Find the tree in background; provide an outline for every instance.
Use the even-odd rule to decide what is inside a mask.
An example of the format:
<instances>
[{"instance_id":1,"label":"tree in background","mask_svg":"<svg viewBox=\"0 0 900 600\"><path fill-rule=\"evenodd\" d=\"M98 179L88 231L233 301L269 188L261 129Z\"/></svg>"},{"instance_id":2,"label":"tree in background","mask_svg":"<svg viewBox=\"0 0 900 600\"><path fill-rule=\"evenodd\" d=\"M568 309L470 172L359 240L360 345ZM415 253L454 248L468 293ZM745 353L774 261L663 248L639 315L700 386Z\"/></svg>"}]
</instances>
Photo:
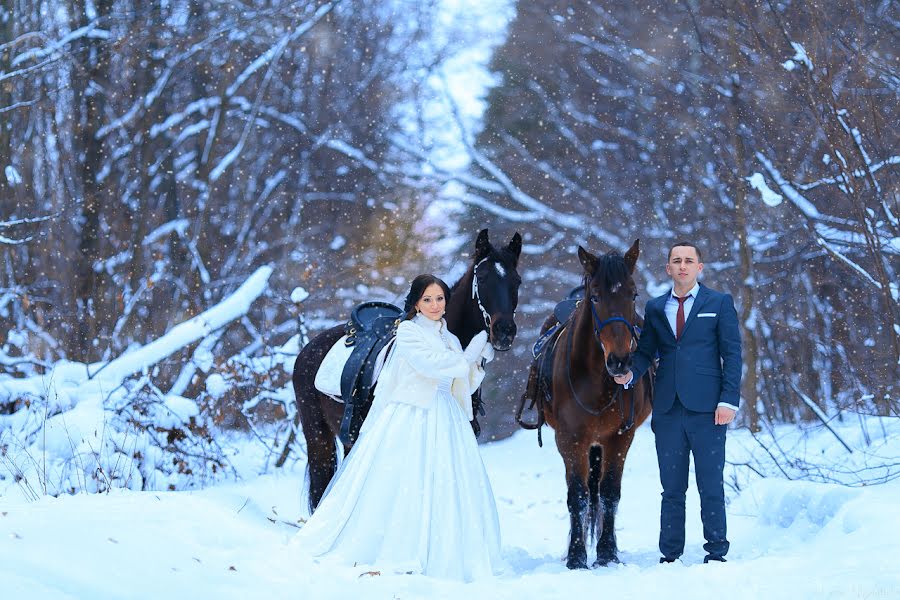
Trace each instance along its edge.
<instances>
[{"instance_id":1,"label":"tree in background","mask_svg":"<svg viewBox=\"0 0 900 600\"><path fill-rule=\"evenodd\" d=\"M238 285L260 264L277 263L282 284L335 285L328 275L308 270L307 264L354 265L383 201L392 199L400 177L374 173L339 150L345 146L361 147L378 160L387 152L389 135L403 131L397 107L412 84L408 72L421 67L420 51L435 10L429 2L372 3L349 0L231 4L201 0L134 2L130 0L56 0L38 5L10 0L2 5L4 37L0 54L3 165L8 166L2 186L3 218L13 219L60 213L42 241L6 254L22 285L44 285L46 293L34 298L31 309L48 341L31 340L37 355L89 361L115 356L134 342L144 342L208 307ZM338 237L348 241L338 249L333 242Z\"/></svg>"},{"instance_id":2,"label":"tree in background","mask_svg":"<svg viewBox=\"0 0 900 600\"><path fill-rule=\"evenodd\" d=\"M818 408L896 415L898 369L897 284L898 255L896 158L898 74L893 39L897 17L894 3L836 3L827 10L766 2L648 2L639 7L611 2L521 2L507 41L495 54L493 65L503 82L491 92L485 127L472 150L479 178L467 187L462 199L488 212L496 223L529 223L526 250L541 255L539 268L524 271L533 306L546 310L572 285L571 250L579 242L600 251L623 248L637 236L644 240L641 271L650 295L659 294L665 251L677 239L691 238L704 247L710 284L736 292L744 329L746 423L758 430L760 418L775 421L811 418ZM540 320L529 321L534 333Z\"/></svg>"},{"instance_id":3,"label":"tree in background","mask_svg":"<svg viewBox=\"0 0 900 600\"><path fill-rule=\"evenodd\" d=\"M3 245L1 321L40 370L60 357L89 362L119 355L214 305L264 263L277 266L265 308L157 367L156 383L194 398L204 383L186 364L212 351L236 365L272 338L296 332L289 291L300 284L312 294L303 304L310 317L331 324L360 298L393 299L411 273L433 263L415 258L434 234L423 215L436 197L467 206L458 231L521 230L526 237L519 339L511 357L497 362L487 388L489 431L510 430L511 415L498 407L517 400L539 324L554 303L579 281L573 248L580 243L594 251L622 250L639 236L644 250L638 268L647 292L638 302L663 291L665 250L677 239L692 238L704 248L709 284L735 292L744 329L746 423L751 427L850 411L896 414L900 329L898 325L897 114L896 3L838 1L825 10L767 2L522 2L492 63L501 83L490 93L483 131L464 133L472 168L456 170L432 162L419 120L429 77L446 53L431 37L436 4L417 2L366 3L355 0L226 3L210 0L48 0L42 3L0 0L0 164L0 235L29 243Z\"/></svg>"}]
</instances>

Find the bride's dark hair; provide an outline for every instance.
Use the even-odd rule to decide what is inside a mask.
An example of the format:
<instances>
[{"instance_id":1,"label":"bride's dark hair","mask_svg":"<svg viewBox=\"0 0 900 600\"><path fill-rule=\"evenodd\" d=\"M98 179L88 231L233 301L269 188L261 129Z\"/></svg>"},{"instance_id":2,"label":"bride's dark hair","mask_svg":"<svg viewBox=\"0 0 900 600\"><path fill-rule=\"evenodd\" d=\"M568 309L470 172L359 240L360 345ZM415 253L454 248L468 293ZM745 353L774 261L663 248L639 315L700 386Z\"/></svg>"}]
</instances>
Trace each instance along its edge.
<instances>
[{"instance_id":1,"label":"bride's dark hair","mask_svg":"<svg viewBox=\"0 0 900 600\"><path fill-rule=\"evenodd\" d=\"M443 290L446 302L449 303L451 293L449 287L442 279L430 274L421 274L412 281L409 292L406 297L404 307L405 319L410 319L415 316L416 312L415 306L422 297L425 291L430 285L435 284L439 285Z\"/></svg>"}]
</instances>

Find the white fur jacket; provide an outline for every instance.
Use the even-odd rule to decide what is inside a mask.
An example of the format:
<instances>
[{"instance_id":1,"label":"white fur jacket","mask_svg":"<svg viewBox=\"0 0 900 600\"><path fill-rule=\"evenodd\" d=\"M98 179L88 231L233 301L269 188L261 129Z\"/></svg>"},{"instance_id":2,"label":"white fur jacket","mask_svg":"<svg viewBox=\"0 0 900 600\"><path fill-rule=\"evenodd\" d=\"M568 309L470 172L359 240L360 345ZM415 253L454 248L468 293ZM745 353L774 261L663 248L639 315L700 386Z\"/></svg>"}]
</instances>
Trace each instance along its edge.
<instances>
[{"instance_id":1,"label":"white fur jacket","mask_svg":"<svg viewBox=\"0 0 900 600\"><path fill-rule=\"evenodd\" d=\"M440 380L446 377L453 377L451 391L470 422L473 417L471 395L480 385L484 377L484 371L480 365L482 356L490 352L476 353L478 359L471 362L465 357L458 338L448 331L445 320L433 321L422 315L418 315L412 319L399 324L394 348L380 375L375 391L375 403L404 403L428 409L435 400Z\"/></svg>"}]
</instances>

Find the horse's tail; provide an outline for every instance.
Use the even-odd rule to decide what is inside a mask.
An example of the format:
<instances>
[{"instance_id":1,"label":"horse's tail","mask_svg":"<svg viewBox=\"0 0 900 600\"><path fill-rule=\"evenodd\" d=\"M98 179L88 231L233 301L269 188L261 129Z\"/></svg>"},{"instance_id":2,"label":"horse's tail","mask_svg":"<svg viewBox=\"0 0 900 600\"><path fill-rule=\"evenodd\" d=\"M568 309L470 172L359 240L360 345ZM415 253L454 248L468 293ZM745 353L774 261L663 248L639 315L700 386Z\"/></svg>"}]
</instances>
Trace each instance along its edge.
<instances>
[{"instance_id":1,"label":"horse's tail","mask_svg":"<svg viewBox=\"0 0 900 600\"><path fill-rule=\"evenodd\" d=\"M322 408L322 403L326 397L314 387L315 374L328 348L315 339L302 349L296 360L292 378L298 415L306 443L307 456L306 479L309 491L308 498L310 514L314 512L337 468L338 449L335 435Z\"/></svg>"},{"instance_id":2,"label":"horse's tail","mask_svg":"<svg viewBox=\"0 0 900 600\"><path fill-rule=\"evenodd\" d=\"M599 491L599 485L602 475L602 448L598 446L591 446L589 450L589 476L588 480L589 500L588 523L587 522L588 538L592 544L598 539L601 532L600 527L602 516L602 512L600 508Z\"/></svg>"}]
</instances>

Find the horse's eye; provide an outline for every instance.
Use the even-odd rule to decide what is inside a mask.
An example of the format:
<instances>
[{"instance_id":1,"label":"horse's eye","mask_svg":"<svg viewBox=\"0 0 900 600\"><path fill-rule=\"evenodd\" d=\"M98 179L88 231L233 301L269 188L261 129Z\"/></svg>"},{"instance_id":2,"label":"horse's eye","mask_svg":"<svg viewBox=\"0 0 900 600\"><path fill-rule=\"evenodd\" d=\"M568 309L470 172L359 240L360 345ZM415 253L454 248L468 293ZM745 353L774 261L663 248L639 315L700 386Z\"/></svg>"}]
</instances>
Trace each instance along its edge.
<instances>
[{"instance_id":1,"label":"horse's eye","mask_svg":"<svg viewBox=\"0 0 900 600\"><path fill-rule=\"evenodd\" d=\"M590 301L594 303L600 302L597 296L595 295L591 295L590 297Z\"/></svg>"}]
</instances>

